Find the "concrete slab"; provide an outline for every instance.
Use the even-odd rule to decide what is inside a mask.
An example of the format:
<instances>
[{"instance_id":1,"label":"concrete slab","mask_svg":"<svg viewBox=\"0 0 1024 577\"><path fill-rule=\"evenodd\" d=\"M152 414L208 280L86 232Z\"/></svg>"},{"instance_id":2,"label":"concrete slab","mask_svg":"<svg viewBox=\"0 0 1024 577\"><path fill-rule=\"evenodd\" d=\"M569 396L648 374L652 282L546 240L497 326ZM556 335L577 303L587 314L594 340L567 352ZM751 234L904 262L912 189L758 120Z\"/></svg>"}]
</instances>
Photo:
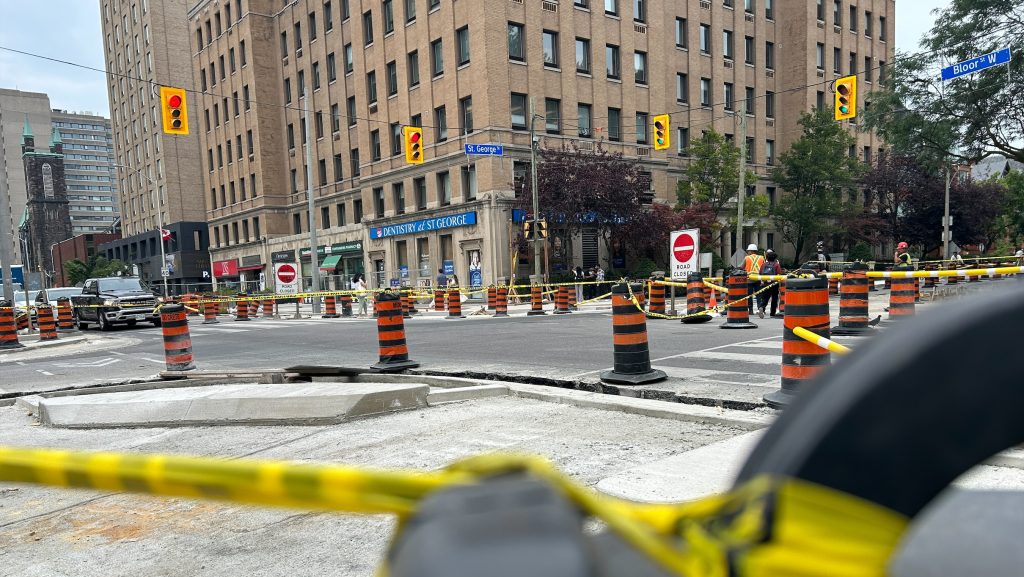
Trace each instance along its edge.
<instances>
[{"instance_id":1,"label":"concrete slab","mask_svg":"<svg viewBox=\"0 0 1024 577\"><path fill-rule=\"evenodd\" d=\"M224 385L115 393L44 399L39 402L39 418L43 424L55 427L82 428L277 424L305 425L338 423L355 418L423 407L427 404L428 385L419 384L391 384L345 383L343 387L328 384Z\"/></svg>"},{"instance_id":2,"label":"concrete slab","mask_svg":"<svg viewBox=\"0 0 1024 577\"><path fill-rule=\"evenodd\" d=\"M607 494L632 500L645 502L688 501L723 492L731 487L739 470L762 435L764 431L753 431L735 437L631 469L598 482L597 489Z\"/></svg>"},{"instance_id":3,"label":"concrete slab","mask_svg":"<svg viewBox=\"0 0 1024 577\"><path fill-rule=\"evenodd\" d=\"M29 395L31 396L19 397L15 400L15 407L27 412L27 414L33 415L37 414L39 402L44 398L38 395Z\"/></svg>"},{"instance_id":4,"label":"concrete slab","mask_svg":"<svg viewBox=\"0 0 1024 577\"><path fill-rule=\"evenodd\" d=\"M502 385L484 385L480 386L447 389L431 391L426 398L429 405L436 405L444 403L455 402L501 396L505 396L509 394L509 390L508 386Z\"/></svg>"}]
</instances>

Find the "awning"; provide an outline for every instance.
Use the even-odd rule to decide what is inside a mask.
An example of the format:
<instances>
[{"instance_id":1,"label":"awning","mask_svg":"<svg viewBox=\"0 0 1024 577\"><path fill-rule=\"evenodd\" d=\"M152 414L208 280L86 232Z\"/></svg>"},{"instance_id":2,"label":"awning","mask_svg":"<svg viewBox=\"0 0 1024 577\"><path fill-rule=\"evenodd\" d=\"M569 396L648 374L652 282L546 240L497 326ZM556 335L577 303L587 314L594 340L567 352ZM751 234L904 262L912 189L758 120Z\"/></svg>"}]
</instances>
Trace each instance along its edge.
<instances>
[{"instance_id":1,"label":"awning","mask_svg":"<svg viewBox=\"0 0 1024 577\"><path fill-rule=\"evenodd\" d=\"M342 257L339 255L332 255L327 257L320 263L319 270L334 271Z\"/></svg>"},{"instance_id":2,"label":"awning","mask_svg":"<svg viewBox=\"0 0 1024 577\"><path fill-rule=\"evenodd\" d=\"M256 265L244 266L240 266L236 269L241 272L243 271L262 270L265 266L262 264L258 264Z\"/></svg>"}]
</instances>

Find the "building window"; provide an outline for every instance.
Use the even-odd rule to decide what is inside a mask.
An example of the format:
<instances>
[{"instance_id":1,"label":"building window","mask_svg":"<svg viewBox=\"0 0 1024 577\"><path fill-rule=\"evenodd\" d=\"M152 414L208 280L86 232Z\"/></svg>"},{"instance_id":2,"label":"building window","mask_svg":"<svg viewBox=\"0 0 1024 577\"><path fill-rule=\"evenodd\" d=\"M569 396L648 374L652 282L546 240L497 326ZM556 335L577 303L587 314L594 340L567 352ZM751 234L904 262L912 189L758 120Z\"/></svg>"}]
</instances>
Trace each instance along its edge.
<instances>
[{"instance_id":1,"label":"building window","mask_svg":"<svg viewBox=\"0 0 1024 577\"><path fill-rule=\"evenodd\" d=\"M297 214L293 214L293 234L301 234L302 230L302 220L300 214L296 213Z\"/></svg>"},{"instance_id":2,"label":"building window","mask_svg":"<svg viewBox=\"0 0 1024 577\"><path fill-rule=\"evenodd\" d=\"M396 122L390 124L390 141L391 145L390 148L392 157L402 154L403 140L402 128L401 123Z\"/></svg>"},{"instance_id":3,"label":"building window","mask_svg":"<svg viewBox=\"0 0 1024 577\"><path fill-rule=\"evenodd\" d=\"M318 111L314 114L315 134L315 138L319 139L323 137L323 131L322 112Z\"/></svg>"},{"instance_id":4,"label":"building window","mask_svg":"<svg viewBox=\"0 0 1024 577\"><path fill-rule=\"evenodd\" d=\"M380 134L379 130L374 130L370 132L371 148L371 157L372 161L377 161L381 160L381 147Z\"/></svg>"},{"instance_id":5,"label":"building window","mask_svg":"<svg viewBox=\"0 0 1024 577\"><path fill-rule=\"evenodd\" d=\"M337 77L336 72L336 60L334 52L327 54L327 68L328 82L330 83L336 81Z\"/></svg>"},{"instance_id":6,"label":"building window","mask_svg":"<svg viewBox=\"0 0 1024 577\"><path fill-rule=\"evenodd\" d=\"M646 0L633 0L633 8L634 20L642 23L646 21Z\"/></svg>"},{"instance_id":7,"label":"building window","mask_svg":"<svg viewBox=\"0 0 1024 577\"><path fill-rule=\"evenodd\" d=\"M436 78L444 73L443 46L441 38L431 42L431 63L432 77Z\"/></svg>"},{"instance_id":8,"label":"building window","mask_svg":"<svg viewBox=\"0 0 1024 577\"><path fill-rule=\"evenodd\" d=\"M768 20L774 20L774 13L773 6L774 0L765 0L765 18Z\"/></svg>"},{"instance_id":9,"label":"building window","mask_svg":"<svg viewBox=\"0 0 1024 577\"><path fill-rule=\"evenodd\" d=\"M679 48L687 48L687 19L677 17L675 20L675 45Z\"/></svg>"},{"instance_id":10,"label":"building window","mask_svg":"<svg viewBox=\"0 0 1024 577\"><path fill-rule=\"evenodd\" d=\"M385 35L391 34L394 30L393 0L383 0L382 8L384 32Z\"/></svg>"},{"instance_id":11,"label":"building window","mask_svg":"<svg viewBox=\"0 0 1024 577\"><path fill-rule=\"evenodd\" d=\"M308 15L309 37L311 42L317 39L317 35L316 16L315 12L310 12Z\"/></svg>"},{"instance_id":12,"label":"building window","mask_svg":"<svg viewBox=\"0 0 1024 577\"><path fill-rule=\"evenodd\" d=\"M465 97L459 100L459 116L460 124L462 128L461 133L464 134L470 134L473 130L472 97Z\"/></svg>"},{"instance_id":13,"label":"building window","mask_svg":"<svg viewBox=\"0 0 1024 577\"><path fill-rule=\"evenodd\" d=\"M883 42L887 41L887 37L886 18L885 16L879 16L879 40Z\"/></svg>"},{"instance_id":14,"label":"building window","mask_svg":"<svg viewBox=\"0 0 1024 577\"><path fill-rule=\"evenodd\" d=\"M325 206L320 208L321 216L321 228L326 229L331 228L330 213L330 207Z\"/></svg>"},{"instance_id":15,"label":"building window","mask_svg":"<svg viewBox=\"0 0 1024 577\"><path fill-rule=\"evenodd\" d=\"M350 170L353 177L357 177L361 175L360 162L360 158L359 149L355 148L350 151Z\"/></svg>"},{"instance_id":16,"label":"building window","mask_svg":"<svg viewBox=\"0 0 1024 577\"><path fill-rule=\"evenodd\" d=\"M849 55L849 69L848 73L851 75L855 75L857 72L857 53L852 51Z\"/></svg>"},{"instance_id":17,"label":"building window","mask_svg":"<svg viewBox=\"0 0 1024 577\"><path fill-rule=\"evenodd\" d=\"M773 70L774 68L774 42L765 42L765 65L766 69Z\"/></svg>"},{"instance_id":18,"label":"building window","mask_svg":"<svg viewBox=\"0 0 1024 577\"><path fill-rule=\"evenodd\" d=\"M754 38L747 35L744 39L744 46L745 56L744 60L745 64L753 65L755 62L755 51Z\"/></svg>"},{"instance_id":19,"label":"building window","mask_svg":"<svg viewBox=\"0 0 1024 577\"><path fill-rule=\"evenodd\" d=\"M833 49L833 69L834 73L839 74L841 73L841 50L838 46Z\"/></svg>"},{"instance_id":20,"label":"building window","mask_svg":"<svg viewBox=\"0 0 1024 577\"><path fill-rule=\"evenodd\" d=\"M608 108L608 132L609 140L615 142L621 141L622 134L621 109L615 108Z\"/></svg>"},{"instance_id":21,"label":"building window","mask_svg":"<svg viewBox=\"0 0 1024 577\"><path fill-rule=\"evenodd\" d=\"M822 70L824 69L825 49L825 45L822 43L816 43L816 65L817 69Z\"/></svg>"},{"instance_id":22,"label":"building window","mask_svg":"<svg viewBox=\"0 0 1024 577\"><path fill-rule=\"evenodd\" d=\"M331 2L327 0L323 5L324 22L325 32L330 32L333 28L333 15Z\"/></svg>"},{"instance_id":23,"label":"building window","mask_svg":"<svg viewBox=\"0 0 1024 577\"><path fill-rule=\"evenodd\" d=\"M342 227L346 226L346 205L343 203L338 203L336 206L336 212L337 226Z\"/></svg>"},{"instance_id":24,"label":"building window","mask_svg":"<svg viewBox=\"0 0 1024 577\"><path fill-rule=\"evenodd\" d=\"M426 177L420 177L413 180L413 185L416 207L417 210L426 210L427 206L427 196Z\"/></svg>"},{"instance_id":25,"label":"building window","mask_svg":"<svg viewBox=\"0 0 1024 577\"><path fill-rule=\"evenodd\" d=\"M824 0L817 0L816 9L816 17L818 21L824 21L825 17Z\"/></svg>"},{"instance_id":26,"label":"building window","mask_svg":"<svg viewBox=\"0 0 1024 577\"><path fill-rule=\"evenodd\" d=\"M590 42L588 39L576 38L575 46L576 52L576 68L577 72L588 74L591 72Z\"/></svg>"},{"instance_id":27,"label":"building window","mask_svg":"<svg viewBox=\"0 0 1024 577\"><path fill-rule=\"evenodd\" d=\"M857 7L851 5L849 9L849 28L851 32L857 32Z\"/></svg>"},{"instance_id":28,"label":"building window","mask_svg":"<svg viewBox=\"0 0 1024 577\"><path fill-rule=\"evenodd\" d=\"M436 142L442 142L448 139L448 134L446 110L446 106L441 106L434 109L435 130L437 131Z\"/></svg>"},{"instance_id":29,"label":"building window","mask_svg":"<svg viewBox=\"0 0 1024 577\"><path fill-rule=\"evenodd\" d=\"M447 206L451 204L452 198L452 193L450 175L449 171L445 171L437 173L437 178L438 194L441 206Z\"/></svg>"},{"instance_id":30,"label":"building window","mask_svg":"<svg viewBox=\"0 0 1024 577\"><path fill-rule=\"evenodd\" d=\"M414 50L408 54L408 64L407 66L408 70L409 84L410 88L420 85L419 84L418 51Z\"/></svg>"},{"instance_id":31,"label":"building window","mask_svg":"<svg viewBox=\"0 0 1024 577\"><path fill-rule=\"evenodd\" d=\"M338 154L334 154L333 159L334 181L337 182L342 180L343 176L342 160L342 156L339 152ZM343 220L339 216L339 221L344 224Z\"/></svg>"},{"instance_id":32,"label":"building window","mask_svg":"<svg viewBox=\"0 0 1024 577\"><path fill-rule=\"evenodd\" d=\"M302 46L301 25L298 21L294 25L294 39L293 37L295 51L301 50Z\"/></svg>"},{"instance_id":33,"label":"building window","mask_svg":"<svg viewBox=\"0 0 1024 577\"><path fill-rule=\"evenodd\" d=\"M733 83L728 83L724 83L724 109L728 111L734 110L734 87Z\"/></svg>"},{"instance_id":34,"label":"building window","mask_svg":"<svg viewBox=\"0 0 1024 577\"><path fill-rule=\"evenodd\" d=\"M647 54L644 52L636 51L634 54L635 83L639 85L646 85L648 80L647 69Z\"/></svg>"},{"instance_id":35,"label":"building window","mask_svg":"<svg viewBox=\"0 0 1024 577\"><path fill-rule=\"evenodd\" d=\"M353 199L353 224L361 224L363 217L363 210L362 199Z\"/></svg>"},{"instance_id":36,"label":"building window","mask_svg":"<svg viewBox=\"0 0 1024 577\"><path fill-rule=\"evenodd\" d=\"M470 63L470 41L468 26L456 30L457 62L458 67Z\"/></svg>"},{"instance_id":37,"label":"building window","mask_svg":"<svg viewBox=\"0 0 1024 577\"><path fill-rule=\"evenodd\" d=\"M314 90L318 90L320 87L320 70L318 62L313 62L311 69L313 88Z\"/></svg>"},{"instance_id":38,"label":"building window","mask_svg":"<svg viewBox=\"0 0 1024 577\"><path fill-rule=\"evenodd\" d=\"M240 66L244 68L247 64L247 54L245 42L243 39L239 44L239 50Z\"/></svg>"},{"instance_id":39,"label":"building window","mask_svg":"<svg viewBox=\"0 0 1024 577\"><path fill-rule=\"evenodd\" d=\"M284 78L284 95L285 103L288 104L292 102L291 89L291 82L290 78Z\"/></svg>"},{"instance_id":40,"label":"building window","mask_svg":"<svg viewBox=\"0 0 1024 577\"><path fill-rule=\"evenodd\" d=\"M513 22L508 22L508 52L510 60L525 61L524 26L525 25Z\"/></svg>"},{"instance_id":41,"label":"building window","mask_svg":"<svg viewBox=\"0 0 1024 577\"><path fill-rule=\"evenodd\" d=\"M561 128L560 99L545 98L545 129L548 134L561 134Z\"/></svg>"},{"instance_id":42,"label":"building window","mask_svg":"<svg viewBox=\"0 0 1024 577\"><path fill-rule=\"evenodd\" d=\"M680 103L688 103L688 75L684 73L676 73L676 100Z\"/></svg>"},{"instance_id":43,"label":"building window","mask_svg":"<svg viewBox=\"0 0 1024 577\"><path fill-rule=\"evenodd\" d=\"M733 32L729 30L723 30L723 54L724 58L732 60L734 56L733 45Z\"/></svg>"},{"instance_id":44,"label":"building window","mask_svg":"<svg viewBox=\"0 0 1024 577\"><path fill-rule=\"evenodd\" d=\"M765 145L765 161L767 165L774 165L775 156L774 153L775 148L775 144L774 140L766 140Z\"/></svg>"},{"instance_id":45,"label":"building window","mask_svg":"<svg viewBox=\"0 0 1024 577\"><path fill-rule=\"evenodd\" d=\"M290 189L293 194L297 193L298 189L297 170L292 168L290 171Z\"/></svg>"},{"instance_id":46,"label":"building window","mask_svg":"<svg viewBox=\"0 0 1024 577\"><path fill-rule=\"evenodd\" d=\"M620 68L619 47L614 45L606 45L606 74L609 79L620 79Z\"/></svg>"},{"instance_id":47,"label":"building window","mask_svg":"<svg viewBox=\"0 0 1024 577\"><path fill-rule=\"evenodd\" d=\"M768 91L765 95L765 112L766 118L775 118L775 109L774 105L775 99L775 92Z\"/></svg>"},{"instance_id":48,"label":"building window","mask_svg":"<svg viewBox=\"0 0 1024 577\"><path fill-rule=\"evenodd\" d=\"M400 182L392 183L392 190L393 202L395 209L395 214L400 215L405 213L405 206L406 204L404 190L404 183Z\"/></svg>"},{"instance_id":49,"label":"building window","mask_svg":"<svg viewBox=\"0 0 1024 577\"><path fill-rule=\"evenodd\" d=\"M649 124L647 112L637 112L635 117L636 123L635 130L636 128L636 142L639 144L647 144L649 141L648 130L649 132L648 124Z\"/></svg>"},{"instance_id":50,"label":"building window","mask_svg":"<svg viewBox=\"0 0 1024 577\"><path fill-rule=\"evenodd\" d=\"M833 0L833 22L834 26L842 26L842 0Z\"/></svg>"},{"instance_id":51,"label":"building window","mask_svg":"<svg viewBox=\"0 0 1024 577\"><path fill-rule=\"evenodd\" d=\"M373 24L372 11L368 11L363 14L363 24L364 46L372 44L374 40L373 35Z\"/></svg>"},{"instance_id":52,"label":"building window","mask_svg":"<svg viewBox=\"0 0 1024 577\"><path fill-rule=\"evenodd\" d=\"M380 219L384 217L385 211L385 204L384 191L383 187L376 187L372 189L375 218Z\"/></svg>"},{"instance_id":53,"label":"building window","mask_svg":"<svg viewBox=\"0 0 1024 577\"><path fill-rule=\"evenodd\" d=\"M394 96L398 93L397 78L397 65L395 61L392 61L386 64L386 73L387 93L389 97Z\"/></svg>"},{"instance_id":54,"label":"building window","mask_svg":"<svg viewBox=\"0 0 1024 577\"><path fill-rule=\"evenodd\" d=\"M374 104L377 100L377 88L375 71L371 71L367 73L366 79L367 91L368 104Z\"/></svg>"},{"instance_id":55,"label":"building window","mask_svg":"<svg viewBox=\"0 0 1024 577\"><path fill-rule=\"evenodd\" d=\"M287 146L289 150L293 150L295 147L295 143L294 124L289 123L286 128L286 138Z\"/></svg>"},{"instance_id":56,"label":"building window","mask_svg":"<svg viewBox=\"0 0 1024 577\"><path fill-rule=\"evenodd\" d=\"M748 164L755 164L755 139L752 137L747 137L745 141L746 154L745 159Z\"/></svg>"},{"instance_id":57,"label":"building window","mask_svg":"<svg viewBox=\"0 0 1024 577\"><path fill-rule=\"evenodd\" d=\"M753 87L745 87L745 95L744 104L745 114L750 115L755 115L755 96Z\"/></svg>"},{"instance_id":58,"label":"building window","mask_svg":"<svg viewBox=\"0 0 1024 577\"><path fill-rule=\"evenodd\" d=\"M326 159L318 159L318 182L321 187L327 185L327 168Z\"/></svg>"},{"instance_id":59,"label":"building window","mask_svg":"<svg viewBox=\"0 0 1024 577\"><path fill-rule=\"evenodd\" d=\"M542 33L543 57L543 62L545 67L559 68L558 38L558 33L545 30Z\"/></svg>"},{"instance_id":60,"label":"building window","mask_svg":"<svg viewBox=\"0 0 1024 577\"><path fill-rule=\"evenodd\" d=\"M865 11L864 22L865 25L864 30L864 34L867 38L872 36L873 19L871 11Z\"/></svg>"},{"instance_id":61,"label":"building window","mask_svg":"<svg viewBox=\"0 0 1024 577\"><path fill-rule=\"evenodd\" d=\"M477 183L475 165L473 164L461 167L461 182L464 201L472 201L477 199Z\"/></svg>"},{"instance_id":62,"label":"building window","mask_svg":"<svg viewBox=\"0 0 1024 577\"><path fill-rule=\"evenodd\" d=\"M346 101L347 111L348 126L351 127L355 125L357 121L356 108L356 96L349 96Z\"/></svg>"},{"instance_id":63,"label":"building window","mask_svg":"<svg viewBox=\"0 0 1024 577\"><path fill-rule=\"evenodd\" d=\"M578 106L577 120L578 124L578 133L580 137L592 137L593 133L592 120L592 109L590 104L579 103Z\"/></svg>"},{"instance_id":64,"label":"building window","mask_svg":"<svg viewBox=\"0 0 1024 577\"><path fill-rule=\"evenodd\" d=\"M604 0L605 14L609 15L618 16L618 0Z\"/></svg>"},{"instance_id":65,"label":"building window","mask_svg":"<svg viewBox=\"0 0 1024 577\"><path fill-rule=\"evenodd\" d=\"M513 129L526 129L527 103L527 95L518 93L511 93L511 125Z\"/></svg>"},{"instance_id":66,"label":"building window","mask_svg":"<svg viewBox=\"0 0 1024 577\"><path fill-rule=\"evenodd\" d=\"M228 57L230 71L232 74L236 72L235 48L230 48L229 51L229 59Z\"/></svg>"},{"instance_id":67,"label":"building window","mask_svg":"<svg viewBox=\"0 0 1024 577\"><path fill-rule=\"evenodd\" d=\"M351 43L349 43L344 45L345 70L345 74L349 74L353 72L354 68L354 63L353 48Z\"/></svg>"},{"instance_id":68,"label":"building window","mask_svg":"<svg viewBox=\"0 0 1024 577\"><path fill-rule=\"evenodd\" d=\"M251 129L247 131L246 135L247 141L247 155L254 155L254 144L253 133Z\"/></svg>"},{"instance_id":69,"label":"building window","mask_svg":"<svg viewBox=\"0 0 1024 577\"><path fill-rule=\"evenodd\" d=\"M816 109L821 110L824 108L825 99L825 95L823 91L816 91L816 103L815 105Z\"/></svg>"},{"instance_id":70,"label":"building window","mask_svg":"<svg viewBox=\"0 0 1024 577\"><path fill-rule=\"evenodd\" d=\"M701 78L700 85L700 104L704 107L710 107L711 103L711 80L706 78Z\"/></svg>"},{"instance_id":71,"label":"building window","mask_svg":"<svg viewBox=\"0 0 1024 577\"><path fill-rule=\"evenodd\" d=\"M416 2L419 0L404 0L405 10L406 22L409 23L413 22L416 18Z\"/></svg>"},{"instance_id":72,"label":"building window","mask_svg":"<svg viewBox=\"0 0 1024 577\"><path fill-rule=\"evenodd\" d=\"M702 54L709 55L711 54L711 48L710 39L711 35L710 26L702 23L699 27L699 36L700 50Z\"/></svg>"},{"instance_id":73,"label":"building window","mask_svg":"<svg viewBox=\"0 0 1024 577\"><path fill-rule=\"evenodd\" d=\"M677 151L680 156L688 156L689 134L689 128L677 128Z\"/></svg>"}]
</instances>

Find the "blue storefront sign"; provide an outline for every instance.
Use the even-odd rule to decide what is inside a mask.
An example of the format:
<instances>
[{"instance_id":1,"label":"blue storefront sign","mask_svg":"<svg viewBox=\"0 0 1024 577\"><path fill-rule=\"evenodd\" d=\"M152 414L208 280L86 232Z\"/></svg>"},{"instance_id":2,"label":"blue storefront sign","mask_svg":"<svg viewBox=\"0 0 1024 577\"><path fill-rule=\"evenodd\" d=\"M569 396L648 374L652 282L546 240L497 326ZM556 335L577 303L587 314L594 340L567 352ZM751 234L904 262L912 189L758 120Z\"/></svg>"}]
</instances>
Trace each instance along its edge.
<instances>
[{"instance_id":1,"label":"blue storefront sign","mask_svg":"<svg viewBox=\"0 0 1024 577\"><path fill-rule=\"evenodd\" d=\"M454 270L454 262L451 260L444 260L443 263L443 271L445 275L453 275L455 271Z\"/></svg>"},{"instance_id":2,"label":"blue storefront sign","mask_svg":"<svg viewBox=\"0 0 1024 577\"><path fill-rule=\"evenodd\" d=\"M409 278L409 269L407 265L402 265L399 267L400 277L400 278L405 279Z\"/></svg>"},{"instance_id":3,"label":"blue storefront sign","mask_svg":"<svg viewBox=\"0 0 1024 577\"><path fill-rule=\"evenodd\" d=\"M390 281L390 287L395 288L397 288L401 286L400 284L400 280L396 278L391 278Z\"/></svg>"},{"instance_id":4,"label":"blue storefront sign","mask_svg":"<svg viewBox=\"0 0 1024 577\"><path fill-rule=\"evenodd\" d=\"M477 224L476 211L432 218L391 225L370 228L370 239L379 239L408 234L412 234L432 231L473 225Z\"/></svg>"},{"instance_id":5,"label":"blue storefront sign","mask_svg":"<svg viewBox=\"0 0 1024 577\"><path fill-rule=\"evenodd\" d=\"M474 288L482 287L482 271L479 269L472 269L469 271L470 275L470 286Z\"/></svg>"}]
</instances>

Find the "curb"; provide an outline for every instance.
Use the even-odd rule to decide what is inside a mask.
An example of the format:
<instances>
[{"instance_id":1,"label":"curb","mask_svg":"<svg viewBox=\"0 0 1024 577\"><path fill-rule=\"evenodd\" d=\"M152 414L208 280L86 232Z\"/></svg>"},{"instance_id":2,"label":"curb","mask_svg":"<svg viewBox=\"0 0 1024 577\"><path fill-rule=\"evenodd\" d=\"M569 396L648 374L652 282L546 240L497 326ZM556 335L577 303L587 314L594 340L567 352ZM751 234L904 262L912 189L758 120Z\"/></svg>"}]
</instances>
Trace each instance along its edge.
<instances>
[{"instance_id":1,"label":"curb","mask_svg":"<svg viewBox=\"0 0 1024 577\"><path fill-rule=\"evenodd\" d=\"M12 354L30 352L38 349L49 348L65 345L74 344L88 341L87 335L78 335L76 336L69 336L50 341L40 341L36 340L28 343L20 343L25 346L20 348L0 350L0 357Z\"/></svg>"}]
</instances>

